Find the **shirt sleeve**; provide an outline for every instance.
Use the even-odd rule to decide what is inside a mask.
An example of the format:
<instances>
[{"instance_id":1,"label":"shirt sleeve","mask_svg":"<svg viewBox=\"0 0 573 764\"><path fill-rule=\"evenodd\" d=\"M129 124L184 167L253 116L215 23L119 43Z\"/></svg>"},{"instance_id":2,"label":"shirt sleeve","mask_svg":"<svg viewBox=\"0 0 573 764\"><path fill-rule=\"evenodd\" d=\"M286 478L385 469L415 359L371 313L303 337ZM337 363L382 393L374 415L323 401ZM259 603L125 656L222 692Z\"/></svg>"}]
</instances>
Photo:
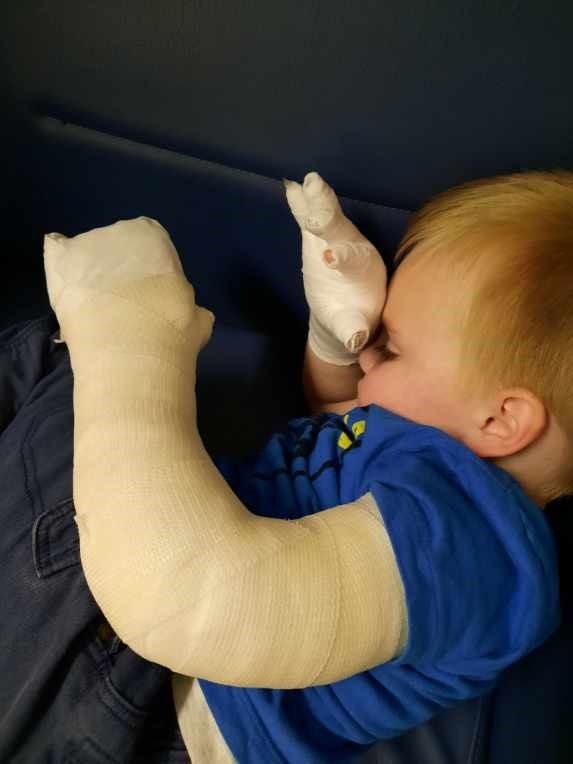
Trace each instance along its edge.
<instances>
[{"instance_id":1,"label":"shirt sleeve","mask_svg":"<svg viewBox=\"0 0 573 764\"><path fill-rule=\"evenodd\" d=\"M366 484L377 505L392 543L405 590L410 637L402 654L395 662L440 665L459 673L493 676L541 643L556 627L559 622L556 563L551 540L543 517L527 516L516 493L493 484L483 487L487 480L476 464L459 462L456 471L444 467L430 450L411 454L392 454L392 463L377 464L370 469ZM472 496L472 486L481 482L479 497Z\"/></svg>"}]
</instances>

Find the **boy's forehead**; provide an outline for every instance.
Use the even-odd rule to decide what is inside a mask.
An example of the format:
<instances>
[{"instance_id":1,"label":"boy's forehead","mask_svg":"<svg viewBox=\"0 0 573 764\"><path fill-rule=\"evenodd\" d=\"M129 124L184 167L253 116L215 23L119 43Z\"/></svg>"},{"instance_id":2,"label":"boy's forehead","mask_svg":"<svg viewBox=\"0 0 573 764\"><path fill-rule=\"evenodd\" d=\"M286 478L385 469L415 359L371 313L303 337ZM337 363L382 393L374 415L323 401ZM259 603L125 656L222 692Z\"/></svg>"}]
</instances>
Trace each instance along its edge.
<instances>
[{"instance_id":1,"label":"boy's forehead","mask_svg":"<svg viewBox=\"0 0 573 764\"><path fill-rule=\"evenodd\" d=\"M389 283L387 297L383 313L385 323L395 326L397 330L408 325L413 329L432 324L440 324L455 312L459 301L459 292L454 281L431 261L415 260L408 257L400 265L394 273Z\"/></svg>"}]
</instances>

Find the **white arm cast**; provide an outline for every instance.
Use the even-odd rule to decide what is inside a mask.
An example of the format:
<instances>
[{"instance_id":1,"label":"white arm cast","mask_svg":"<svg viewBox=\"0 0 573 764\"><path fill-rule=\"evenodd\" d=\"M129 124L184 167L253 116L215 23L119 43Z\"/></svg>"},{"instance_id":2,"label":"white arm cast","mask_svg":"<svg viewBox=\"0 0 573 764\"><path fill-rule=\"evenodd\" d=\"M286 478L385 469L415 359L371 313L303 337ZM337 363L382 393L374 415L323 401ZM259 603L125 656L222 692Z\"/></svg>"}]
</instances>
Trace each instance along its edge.
<instances>
[{"instance_id":1,"label":"white arm cast","mask_svg":"<svg viewBox=\"0 0 573 764\"><path fill-rule=\"evenodd\" d=\"M404 591L392 546L372 496L293 521L254 516L237 498L210 460L197 431L194 387L197 349L190 340L196 315L193 289L183 274L170 273L117 286L109 293L82 293L82 308L62 327L74 375L74 491L82 564L90 590L114 630L135 652L178 673L232 685L296 688L335 682L395 657L405 645L407 625Z\"/></svg>"}]
</instances>

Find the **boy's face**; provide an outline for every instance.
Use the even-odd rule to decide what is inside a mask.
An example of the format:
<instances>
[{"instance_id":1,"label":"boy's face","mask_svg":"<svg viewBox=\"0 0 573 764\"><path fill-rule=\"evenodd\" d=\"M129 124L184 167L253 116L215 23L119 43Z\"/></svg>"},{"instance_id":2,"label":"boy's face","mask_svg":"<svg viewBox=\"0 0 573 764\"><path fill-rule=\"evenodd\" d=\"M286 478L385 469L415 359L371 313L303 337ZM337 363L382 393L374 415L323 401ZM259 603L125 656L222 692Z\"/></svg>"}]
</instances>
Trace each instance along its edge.
<instances>
[{"instance_id":1,"label":"boy's face","mask_svg":"<svg viewBox=\"0 0 573 764\"><path fill-rule=\"evenodd\" d=\"M459 313L460 290L433 265L417 262L412 251L396 270L389 284L382 320L388 328L388 334L384 328L373 343L359 354L359 363L364 375L358 385L358 405L376 404L411 420L436 427L461 440L469 411L467 402L461 396L455 385L457 356L456 317Z\"/></svg>"}]
</instances>

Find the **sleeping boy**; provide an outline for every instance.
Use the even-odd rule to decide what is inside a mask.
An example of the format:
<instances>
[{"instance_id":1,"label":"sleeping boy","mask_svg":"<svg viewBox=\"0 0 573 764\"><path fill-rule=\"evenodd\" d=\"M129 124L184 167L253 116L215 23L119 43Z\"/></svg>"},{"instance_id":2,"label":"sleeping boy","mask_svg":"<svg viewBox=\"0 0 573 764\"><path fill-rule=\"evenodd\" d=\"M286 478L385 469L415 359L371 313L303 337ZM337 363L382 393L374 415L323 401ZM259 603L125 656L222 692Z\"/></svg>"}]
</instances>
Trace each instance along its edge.
<instances>
[{"instance_id":1,"label":"sleeping boy","mask_svg":"<svg viewBox=\"0 0 573 764\"><path fill-rule=\"evenodd\" d=\"M548 501L573 491L573 408L571 404L573 315L573 172L524 173L468 183L439 195L413 216L395 257L399 265L387 289L381 257L344 216L333 192L315 172L302 185L287 183L287 198L302 231L305 290L311 311L304 386L314 415L292 421L286 433L272 437L260 454L240 465L214 464L197 432L195 399L188 390L195 379L197 354L210 338L214 316L197 305L168 233L149 218L123 221L69 239L53 233L44 240L47 287L74 373L74 497L83 569L93 596L117 635L139 655L173 670L173 690L181 731L193 762L348 762L361 755L377 741L402 734L456 703L489 692L501 671L543 642L559 624L556 548L542 509Z\"/></svg>"}]
</instances>

